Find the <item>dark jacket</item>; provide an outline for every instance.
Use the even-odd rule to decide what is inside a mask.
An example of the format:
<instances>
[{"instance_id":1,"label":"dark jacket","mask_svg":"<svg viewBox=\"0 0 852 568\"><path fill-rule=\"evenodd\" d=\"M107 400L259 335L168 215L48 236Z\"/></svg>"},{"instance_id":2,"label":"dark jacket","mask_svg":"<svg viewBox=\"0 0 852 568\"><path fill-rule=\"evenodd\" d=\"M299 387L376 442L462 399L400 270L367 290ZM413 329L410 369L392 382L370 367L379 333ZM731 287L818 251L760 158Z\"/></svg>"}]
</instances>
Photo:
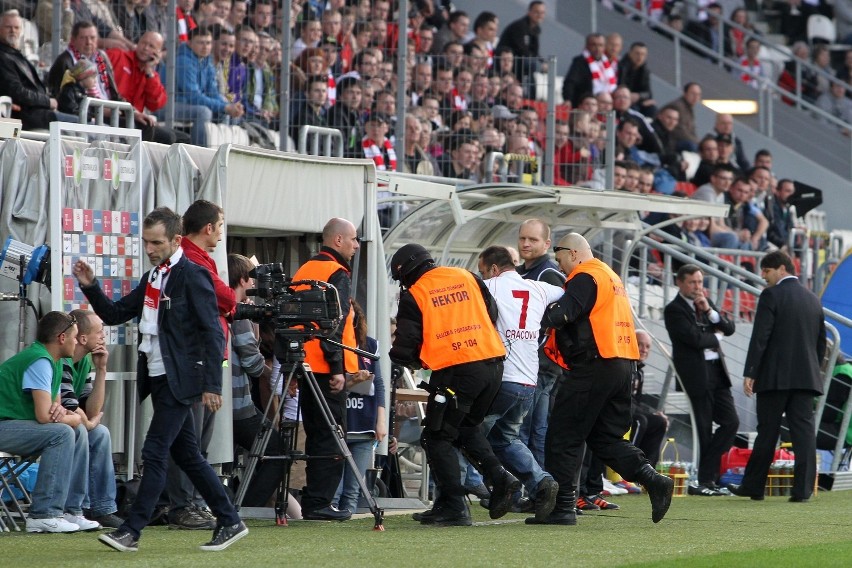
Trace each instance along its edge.
<instances>
[{"instance_id":1,"label":"dark jacket","mask_svg":"<svg viewBox=\"0 0 852 568\"><path fill-rule=\"evenodd\" d=\"M74 65L73 57L70 52L66 49L56 59L50 69L48 77L48 88L52 96L57 97L61 90L61 84L66 70L70 70ZM120 101L124 100L119 93L115 81L111 63L105 52L99 51L105 61L107 67L106 71L108 78L109 87L111 94L110 100Z\"/></svg>"},{"instance_id":2,"label":"dark jacket","mask_svg":"<svg viewBox=\"0 0 852 568\"><path fill-rule=\"evenodd\" d=\"M359 158L363 157L363 150L361 145L361 141L363 136L363 126L361 122L361 117L359 112L350 108L338 100L328 111L327 118L328 126L336 128L340 130L343 138L343 156L349 158Z\"/></svg>"},{"instance_id":3,"label":"dark jacket","mask_svg":"<svg viewBox=\"0 0 852 568\"><path fill-rule=\"evenodd\" d=\"M820 368L826 349L826 336L825 323L821 305L817 297L799 283L797 278L789 278L763 290L758 302L752 334L744 367L744 376L754 379L754 393L782 390L807 390L819 395L823 393L823 382Z\"/></svg>"},{"instance_id":4,"label":"dark jacket","mask_svg":"<svg viewBox=\"0 0 852 568\"><path fill-rule=\"evenodd\" d=\"M569 69L563 83L562 93L564 101L570 101L573 108L578 107L583 96L592 94L593 84L592 74L587 61L585 57L581 54L573 58Z\"/></svg>"},{"instance_id":5,"label":"dark jacket","mask_svg":"<svg viewBox=\"0 0 852 568\"><path fill-rule=\"evenodd\" d=\"M515 75L521 80L526 76L530 76L537 68L537 59L539 55L539 36L541 32L540 26L531 23L527 15L509 24L502 33L498 45L498 49L503 46L508 46L514 54Z\"/></svg>"},{"instance_id":6,"label":"dark jacket","mask_svg":"<svg viewBox=\"0 0 852 568\"><path fill-rule=\"evenodd\" d=\"M202 392L222 394L222 354L224 350L224 335L219 324L217 302L211 278L207 269L190 262L185 255L171 268L162 297L170 299L167 304L161 303L158 313L159 333L158 337L169 386L175 398L186 405L200 400ZM112 301L105 296L97 280L90 286L81 288L94 310L102 319L105 325L117 325L142 315L149 273L145 272L139 284L131 293L117 301ZM146 356L140 352L137 373L137 389L141 401L150 393Z\"/></svg>"},{"instance_id":7,"label":"dark jacket","mask_svg":"<svg viewBox=\"0 0 852 568\"><path fill-rule=\"evenodd\" d=\"M635 67L628 54L625 54L620 61L618 67L618 84L629 88L631 92L639 95L639 102L653 98L651 90L650 72L647 63L639 67Z\"/></svg>"},{"instance_id":8,"label":"dark jacket","mask_svg":"<svg viewBox=\"0 0 852 568\"><path fill-rule=\"evenodd\" d=\"M55 114L50 108L50 97L35 68L23 55L20 51L0 42L0 96L8 96L12 98L13 103L21 107L21 111L13 111L12 117L20 119L25 130L48 128L49 123L55 120Z\"/></svg>"},{"instance_id":9,"label":"dark jacket","mask_svg":"<svg viewBox=\"0 0 852 568\"><path fill-rule=\"evenodd\" d=\"M726 337L735 333L735 325L720 312L720 320L717 324L710 323L705 315L698 321L694 310L679 293L664 309L665 326L672 344L672 359L676 370L684 389L691 398L704 396L707 388L708 376L704 353L704 349L718 349L720 344L715 332L720 330ZM725 362L724 354L719 350L727 386L731 386L730 378ZM719 312L713 303L708 300L711 308Z\"/></svg>"},{"instance_id":10,"label":"dark jacket","mask_svg":"<svg viewBox=\"0 0 852 568\"><path fill-rule=\"evenodd\" d=\"M78 115L82 101L88 96L85 90L79 83L71 82L65 85L61 90L57 98L58 110L69 114Z\"/></svg>"}]
</instances>

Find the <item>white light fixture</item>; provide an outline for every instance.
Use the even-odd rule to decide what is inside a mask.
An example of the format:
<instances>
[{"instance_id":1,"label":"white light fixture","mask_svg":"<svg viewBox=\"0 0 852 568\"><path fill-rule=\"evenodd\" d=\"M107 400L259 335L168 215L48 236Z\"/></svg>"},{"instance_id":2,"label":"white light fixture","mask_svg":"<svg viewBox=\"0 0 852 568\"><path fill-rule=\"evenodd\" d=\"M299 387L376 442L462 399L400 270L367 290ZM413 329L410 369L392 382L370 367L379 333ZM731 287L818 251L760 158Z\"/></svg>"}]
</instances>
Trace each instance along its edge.
<instances>
[{"instance_id":1,"label":"white light fixture","mask_svg":"<svg viewBox=\"0 0 852 568\"><path fill-rule=\"evenodd\" d=\"M701 102L716 113L739 115L752 115L758 113L758 105L757 101L745 99L741 100L731 99L705 99Z\"/></svg>"}]
</instances>

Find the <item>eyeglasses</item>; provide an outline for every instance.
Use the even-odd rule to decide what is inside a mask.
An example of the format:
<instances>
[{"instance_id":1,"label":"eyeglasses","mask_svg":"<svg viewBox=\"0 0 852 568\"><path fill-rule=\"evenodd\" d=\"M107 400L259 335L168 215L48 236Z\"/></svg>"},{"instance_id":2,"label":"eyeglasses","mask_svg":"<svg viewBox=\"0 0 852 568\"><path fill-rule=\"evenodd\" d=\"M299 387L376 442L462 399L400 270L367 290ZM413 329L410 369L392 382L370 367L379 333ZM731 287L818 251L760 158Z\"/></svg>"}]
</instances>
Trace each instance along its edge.
<instances>
[{"instance_id":1,"label":"eyeglasses","mask_svg":"<svg viewBox=\"0 0 852 568\"><path fill-rule=\"evenodd\" d=\"M57 336L65 333L77 324L77 319L73 316L68 316L70 317L70 321L68 324Z\"/></svg>"},{"instance_id":2,"label":"eyeglasses","mask_svg":"<svg viewBox=\"0 0 852 568\"><path fill-rule=\"evenodd\" d=\"M575 251L575 249L573 249L565 247L554 246L553 249L553 253L557 253L561 251Z\"/></svg>"}]
</instances>

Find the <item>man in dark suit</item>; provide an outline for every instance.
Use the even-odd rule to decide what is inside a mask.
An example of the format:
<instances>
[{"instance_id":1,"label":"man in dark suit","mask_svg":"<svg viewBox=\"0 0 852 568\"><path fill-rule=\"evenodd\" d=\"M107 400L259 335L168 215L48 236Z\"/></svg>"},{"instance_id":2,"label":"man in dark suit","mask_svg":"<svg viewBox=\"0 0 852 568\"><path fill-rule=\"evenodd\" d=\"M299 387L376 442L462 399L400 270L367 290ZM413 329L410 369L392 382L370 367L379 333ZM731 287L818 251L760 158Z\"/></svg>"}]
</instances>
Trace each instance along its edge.
<instances>
[{"instance_id":1,"label":"man in dark suit","mask_svg":"<svg viewBox=\"0 0 852 568\"><path fill-rule=\"evenodd\" d=\"M737 495L750 497L754 500L762 500L767 476L774 454L781 426L782 416L786 416L795 455L794 476L790 502L806 502L812 494L816 472L815 454L816 446L813 398L823 394L823 379L820 367L826 348L826 332L822 308L817 297L797 281L792 261L784 252L776 251L766 255L761 261L761 276L768 282L759 299L744 369L744 391L747 396L757 393L757 436L741 485L730 486L731 491Z\"/></svg>"},{"instance_id":2,"label":"man in dark suit","mask_svg":"<svg viewBox=\"0 0 852 568\"><path fill-rule=\"evenodd\" d=\"M16 10L10 10L0 15L0 78L0 96L8 96L12 98L13 106L12 118L21 119L24 130L47 129L52 121L78 122L77 117L56 111L58 104L55 98L50 97L35 68L20 51L20 44L22 33L22 20Z\"/></svg>"},{"instance_id":3,"label":"man in dark suit","mask_svg":"<svg viewBox=\"0 0 852 568\"><path fill-rule=\"evenodd\" d=\"M158 499L164 488L169 453L189 477L217 518L218 523L211 541L201 546L201 550L214 551L223 550L248 533L215 473L200 452L190 409L199 398L212 413L221 408L223 335L212 280L207 269L188 261L181 247L181 217L163 206L151 212L144 220L142 238L146 254L155 269L145 274L140 283L130 294L114 302L105 296L90 266L81 260L74 265L73 272L93 309L107 325L115 325L138 317L140 336L137 386L141 401L151 393L154 413L142 450L145 471L136 498L125 523L116 531L99 537L104 544L122 552L136 551L141 531L148 523Z\"/></svg>"},{"instance_id":4,"label":"man in dark suit","mask_svg":"<svg viewBox=\"0 0 852 568\"><path fill-rule=\"evenodd\" d=\"M570 101L573 108L578 107L585 95L591 94L596 95L603 91L610 93L614 91L617 85L614 68L604 52L605 46L605 37L599 33L592 33L586 36L585 50L580 54L573 58L563 84L562 94L565 101Z\"/></svg>"},{"instance_id":5,"label":"man in dark suit","mask_svg":"<svg viewBox=\"0 0 852 568\"><path fill-rule=\"evenodd\" d=\"M722 454L728 451L736 435L739 422L730 388L731 382L720 345L721 336L731 336L735 330L735 324L720 313L705 295L703 284L704 277L699 267L693 264L686 264L677 271L676 282L680 292L664 309L664 321L671 340L674 366L691 403L699 442L698 485L688 487L688 494L707 496L724 495L716 486ZM713 422L718 425L714 433Z\"/></svg>"}]
</instances>

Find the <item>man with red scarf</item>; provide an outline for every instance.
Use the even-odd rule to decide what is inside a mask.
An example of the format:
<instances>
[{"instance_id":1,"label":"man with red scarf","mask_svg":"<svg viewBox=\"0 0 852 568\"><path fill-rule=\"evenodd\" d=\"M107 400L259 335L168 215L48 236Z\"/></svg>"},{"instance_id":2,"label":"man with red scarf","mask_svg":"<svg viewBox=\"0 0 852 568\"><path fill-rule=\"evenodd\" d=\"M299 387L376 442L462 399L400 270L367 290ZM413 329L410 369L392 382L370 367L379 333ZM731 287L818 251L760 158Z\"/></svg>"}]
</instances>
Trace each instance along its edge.
<instances>
[{"instance_id":1,"label":"man with red scarf","mask_svg":"<svg viewBox=\"0 0 852 568\"><path fill-rule=\"evenodd\" d=\"M603 92L611 93L617 88L617 81L615 69L609 59L605 54L605 37L597 32L587 35L584 52L573 59L563 85L563 97L565 101L570 101L573 107L577 107L585 95L589 94L596 95Z\"/></svg>"}]
</instances>

